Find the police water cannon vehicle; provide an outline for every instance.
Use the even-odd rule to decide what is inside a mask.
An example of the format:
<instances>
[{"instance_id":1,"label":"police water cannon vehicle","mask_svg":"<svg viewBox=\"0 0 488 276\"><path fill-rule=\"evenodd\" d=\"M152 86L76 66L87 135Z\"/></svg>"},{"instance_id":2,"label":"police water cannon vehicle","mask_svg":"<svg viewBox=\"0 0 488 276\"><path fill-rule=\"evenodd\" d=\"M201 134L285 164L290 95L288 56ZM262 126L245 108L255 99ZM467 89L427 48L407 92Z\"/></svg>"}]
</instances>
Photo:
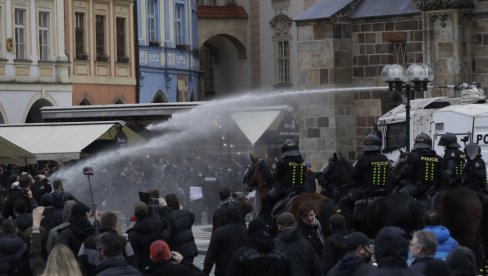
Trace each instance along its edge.
<instances>
[{"instance_id":1,"label":"police water cannon vehicle","mask_svg":"<svg viewBox=\"0 0 488 276\"><path fill-rule=\"evenodd\" d=\"M445 97L441 97L411 100L410 121L410 133L409 138L410 148L413 148L414 138L419 134L423 132L430 136L433 141L433 149L442 157L444 153L444 148L438 145L441 135L448 132L455 134L463 151L465 143L473 142L477 143L481 148L483 159L488 162L488 105L483 91L477 83L468 84L464 83L454 87L459 93L459 97L453 98ZM382 138L382 151L387 155L390 160L396 160L400 154L400 149L405 149L406 143L406 118L405 105L402 104L389 111L379 118L377 124L377 128Z\"/></svg>"}]
</instances>

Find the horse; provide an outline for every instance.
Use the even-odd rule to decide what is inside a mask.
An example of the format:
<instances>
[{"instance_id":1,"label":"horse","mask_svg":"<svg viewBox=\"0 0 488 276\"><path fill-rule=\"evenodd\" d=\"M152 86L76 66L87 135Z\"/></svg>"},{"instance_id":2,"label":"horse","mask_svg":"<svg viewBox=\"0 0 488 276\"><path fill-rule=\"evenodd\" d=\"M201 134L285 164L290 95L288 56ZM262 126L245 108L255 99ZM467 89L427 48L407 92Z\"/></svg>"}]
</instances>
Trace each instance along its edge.
<instances>
[{"instance_id":1,"label":"horse","mask_svg":"<svg viewBox=\"0 0 488 276\"><path fill-rule=\"evenodd\" d=\"M347 160L341 156L334 153L333 157L329 159L329 162L320 170L318 178L319 184L323 187L323 191L333 194L333 198L337 203L337 208L345 217L349 227L367 234L372 238L378 233L380 229L386 226L397 226L403 229L408 233L423 227L423 211L421 205L412 197L402 194L391 194L384 196L379 195L366 199L358 201L354 206L341 199L347 194L354 184L354 170L352 164Z\"/></svg>"},{"instance_id":2,"label":"horse","mask_svg":"<svg viewBox=\"0 0 488 276\"><path fill-rule=\"evenodd\" d=\"M335 207L330 199L323 195L318 193L310 193L304 192L291 198L287 204L284 211L292 213L296 219L300 219L298 212L299 207L305 202L309 202L313 205L325 235L329 235L330 231L328 225L329 218L335 213ZM264 160L250 155L251 163L245 174L244 183L246 191L256 190L258 202L262 203L263 199L267 196L273 184L272 172ZM260 209L260 215L262 215Z\"/></svg>"},{"instance_id":3,"label":"horse","mask_svg":"<svg viewBox=\"0 0 488 276\"><path fill-rule=\"evenodd\" d=\"M457 240L459 244L472 249L476 256L478 265L482 263L482 256L488 256L488 201L485 195L481 194L466 187L458 187L437 192L433 197L431 204L427 204L427 208L431 208L437 212L441 219L441 224L448 228L453 238ZM404 152L400 152L400 156L395 162L395 170L399 175L404 171L406 163L406 158L407 154Z\"/></svg>"}]
</instances>

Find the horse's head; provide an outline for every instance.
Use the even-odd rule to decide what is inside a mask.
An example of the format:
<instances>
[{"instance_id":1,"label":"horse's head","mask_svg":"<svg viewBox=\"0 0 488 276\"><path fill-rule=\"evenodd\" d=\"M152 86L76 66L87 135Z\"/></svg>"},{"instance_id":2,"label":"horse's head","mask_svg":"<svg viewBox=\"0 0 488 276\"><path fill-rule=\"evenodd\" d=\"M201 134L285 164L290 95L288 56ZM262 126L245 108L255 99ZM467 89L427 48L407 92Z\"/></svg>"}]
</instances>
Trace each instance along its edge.
<instances>
[{"instance_id":1,"label":"horse's head","mask_svg":"<svg viewBox=\"0 0 488 276\"><path fill-rule=\"evenodd\" d=\"M354 178L353 171L353 167L351 163L346 159L339 154L334 153L333 157L329 159L327 164L321 168L317 175L318 184L323 187L323 193L330 197L335 198L338 192L338 187L345 186L351 184Z\"/></svg>"},{"instance_id":2,"label":"horse's head","mask_svg":"<svg viewBox=\"0 0 488 276\"><path fill-rule=\"evenodd\" d=\"M269 177L270 177L270 173L267 168L265 161L252 155L250 155L251 163L246 170L244 174L244 178L243 182L246 191L251 191L257 189L266 184Z\"/></svg>"}]
</instances>

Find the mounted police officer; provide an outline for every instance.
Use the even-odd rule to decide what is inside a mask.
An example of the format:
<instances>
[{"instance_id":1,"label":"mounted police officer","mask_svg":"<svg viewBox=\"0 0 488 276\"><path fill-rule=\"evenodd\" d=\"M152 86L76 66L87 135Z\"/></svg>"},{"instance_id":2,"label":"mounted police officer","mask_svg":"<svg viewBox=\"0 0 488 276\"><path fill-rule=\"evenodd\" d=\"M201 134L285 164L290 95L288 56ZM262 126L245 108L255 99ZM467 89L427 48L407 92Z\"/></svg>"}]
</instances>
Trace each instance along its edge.
<instances>
[{"instance_id":1,"label":"mounted police officer","mask_svg":"<svg viewBox=\"0 0 488 276\"><path fill-rule=\"evenodd\" d=\"M387 157L380 152L381 148L381 140L376 134L368 134L365 139L363 150L363 155L359 157L354 166L354 171L355 187L350 192L348 200L354 201L362 197L370 197L375 191L382 190L388 190L389 161Z\"/></svg>"},{"instance_id":2,"label":"mounted police officer","mask_svg":"<svg viewBox=\"0 0 488 276\"><path fill-rule=\"evenodd\" d=\"M404 180L404 187L399 191L418 198L424 198L432 191L438 189L440 180L440 172L441 159L432 148L432 140L427 134L423 133L417 135L414 141L414 146L411 152L407 154L405 167L400 172L400 179Z\"/></svg>"},{"instance_id":3,"label":"mounted police officer","mask_svg":"<svg viewBox=\"0 0 488 276\"><path fill-rule=\"evenodd\" d=\"M481 149L479 145L475 143L471 142L465 146L464 152L466 156L467 161L463 169L463 175L464 185L469 188L476 192L487 193L486 186L487 176L485 163L481 156Z\"/></svg>"},{"instance_id":4,"label":"mounted police officer","mask_svg":"<svg viewBox=\"0 0 488 276\"><path fill-rule=\"evenodd\" d=\"M306 165L299 151L298 144L294 141L290 139L286 139L282 145L281 149L282 155L276 165L273 175L273 180L274 184L268 196L263 199L263 214L268 217L263 218L266 222L270 222L270 217L272 209L275 203L286 196L301 193L304 189L304 185L306 173Z\"/></svg>"},{"instance_id":5,"label":"mounted police officer","mask_svg":"<svg viewBox=\"0 0 488 276\"><path fill-rule=\"evenodd\" d=\"M460 146L457 142L457 137L452 133L447 132L441 136L438 146L445 146L445 152L441 164L442 175L443 185L448 188L462 185L462 175L463 169L465 162L465 156L463 152L459 150Z\"/></svg>"}]
</instances>

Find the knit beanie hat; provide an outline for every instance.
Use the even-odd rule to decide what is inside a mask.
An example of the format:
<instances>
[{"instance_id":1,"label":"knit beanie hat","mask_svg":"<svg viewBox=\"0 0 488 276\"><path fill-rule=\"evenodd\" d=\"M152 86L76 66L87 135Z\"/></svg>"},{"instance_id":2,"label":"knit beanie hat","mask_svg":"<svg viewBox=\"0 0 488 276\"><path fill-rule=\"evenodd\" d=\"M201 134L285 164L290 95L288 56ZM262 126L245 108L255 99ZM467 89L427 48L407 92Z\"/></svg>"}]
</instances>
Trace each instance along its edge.
<instances>
[{"instance_id":1,"label":"knit beanie hat","mask_svg":"<svg viewBox=\"0 0 488 276\"><path fill-rule=\"evenodd\" d=\"M150 249L150 253L151 259L153 262L162 261L168 261L170 258L170 249L168 245L165 241L161 240L156 240L151 244Z\"/></svg>"}]
</instances>

